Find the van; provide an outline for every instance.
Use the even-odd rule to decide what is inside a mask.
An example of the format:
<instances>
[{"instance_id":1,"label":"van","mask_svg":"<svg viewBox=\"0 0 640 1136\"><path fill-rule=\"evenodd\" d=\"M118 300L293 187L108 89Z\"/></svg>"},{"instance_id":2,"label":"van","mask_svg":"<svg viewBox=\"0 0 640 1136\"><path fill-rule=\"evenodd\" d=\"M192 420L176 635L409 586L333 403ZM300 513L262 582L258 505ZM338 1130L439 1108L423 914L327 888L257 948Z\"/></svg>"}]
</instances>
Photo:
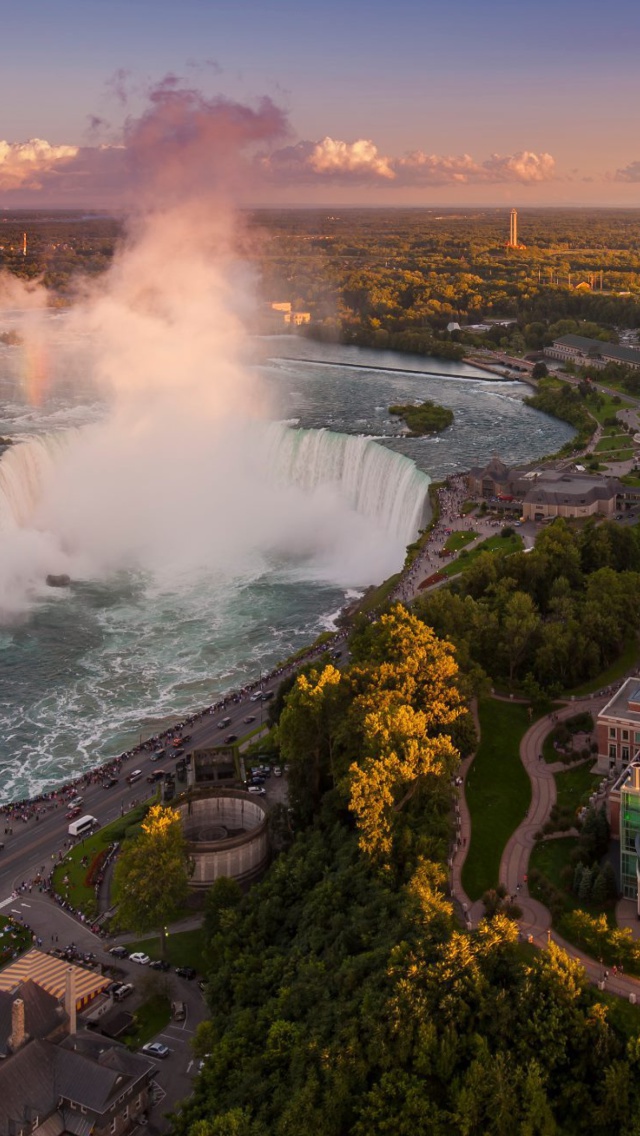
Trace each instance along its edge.
<instances>
[{"instance_id":1,"label":"van","mask_svg":"<svg viewBox=\"0 0 640 1136\"><path fill-rule=\"evenodd\" d=\"M231 721L231 717L224 717L218 724L218 728L221 729L225 728L230 725Z\"/></svg>"},{"instance_id":2,"label":"van","mask_svg":"<svg viewBox=\"0 0 640 1136\"><path fill-rule=\"evenodd\" d=\"M121 985L114 991L113 995L114 1001L120 1002L132 994L134 990L134 985L131 983L126 983Z\"/></svg>"},{"instance_id":3,"label":"van","mask_svg":"<svg viewBox=\"0 0 640 1136\"><path fill-rule=\"evenodd\" d=\"M96 818L90 815L85 815L71 822L68 827L68 834L72 837L79 837L84 835L92 830L94 826L98 826L98 822Z\"/></svg>"},{"instance_id":4,"label":"van","mask_svg":"<svg viewBox=\"0 0 640 1136\"><path fill-rule=\"evenodd\" d=\"M171 1010L173 1019L177 1021L183 1021L186 1017L186 1004L181 1001L176 1001L171 1003Z\"/></svg>"},{"instance_id":5,"label":"van","mask_svg":"<svg viewBox=\"0 0 640 1136\"><path fill-rule=\"evenodd\" d=\"M142 770L136 769L127 775L126 780L129 784L131 784L139 779L142 775Z\"/></svg>"}]
</instances>

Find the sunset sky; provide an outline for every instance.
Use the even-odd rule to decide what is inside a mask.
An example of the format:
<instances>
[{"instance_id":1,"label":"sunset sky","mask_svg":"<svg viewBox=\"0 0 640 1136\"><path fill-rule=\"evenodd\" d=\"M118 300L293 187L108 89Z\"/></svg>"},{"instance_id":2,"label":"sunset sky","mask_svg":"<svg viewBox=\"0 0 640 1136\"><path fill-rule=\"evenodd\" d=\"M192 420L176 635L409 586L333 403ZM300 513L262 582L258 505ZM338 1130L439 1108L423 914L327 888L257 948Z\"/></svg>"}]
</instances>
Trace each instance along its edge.
<instances>
[{"instance_id":1,"label":"sunset sky","mask_svg":"<svg viewBox=\"0 0 640 1136\"><path fill-rule=\"evenodd\" d=\"M606 6L589 0L504 0L443 2L439 0L318 0L57 0L23 0L3 8L0 80L0 206L118 206L128 185L127 129L146 112L150 90L195 91L208 109L223 100L257 109L273 103L285 116L251 143L243 194L247 203L412 205L512 204L517 205L640 204L640 4L635 0L614 0Z\"/></svg>"}]
</instances>

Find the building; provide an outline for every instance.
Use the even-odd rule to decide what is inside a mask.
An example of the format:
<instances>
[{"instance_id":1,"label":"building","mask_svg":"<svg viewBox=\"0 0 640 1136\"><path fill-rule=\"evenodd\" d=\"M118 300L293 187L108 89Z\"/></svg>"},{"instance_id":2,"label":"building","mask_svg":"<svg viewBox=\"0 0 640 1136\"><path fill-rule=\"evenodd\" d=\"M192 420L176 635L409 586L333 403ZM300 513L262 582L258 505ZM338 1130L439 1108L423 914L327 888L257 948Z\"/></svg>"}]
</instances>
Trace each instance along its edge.
<instances>
[{"instance_id":1,"label":"building","mask_svg":"<svg viewBox=\"0 0 640 1136\"><path fill-rule=\"evenodd\" d=\"M538 521L556 517L575 518L596 515L611 517L621 508L625 508L636 497L615 478L605 478L596 474L551 468L528 470L508 467L495 455L485 467L471 469L465 477L471 496L511 507L517 506L525 520Z\"/></svg>"},{"instance_id":2,"label":"building","mask_svg":"<svg viewBox=\"0 0 640 1136\"><path fill-rule=\"evenodd\" d=\"M577 335L570 334L555 339L552 345L544 349L545 356L564 362L570 362L581 367L589 367L596 370L603 369L608 363L615 363L640 370L640 351L630 347L621 346Z\"/></svg>"},{"instance_id":3,"label":"building","mask_svg":"<svg viewBox=\"0 0 640 1136\"><path fill-rule=\"evenodd\" d=\"M135 1127L148 1111L150 1103L150 1082L154 1068L148 1060L104 1039L80 1034L58 1045L42 1040L33 1040L0 1066L0 1136L122 1136Z\"/></svg>"},{"instance_id":4,"label":"building","mask_svg":"<svg viewBox=\"0 0 640 1136\"><path fill-rule=\"evenodd\" d=\"M612 836L620 839L620 889L624 897L636 901L638 915L640 919L640 891L639 887L640 871L640 762L634 761L620 773L609 794L608 803L608 814Z\"/></svg>"},{"instance_id":5,"label":"building","mask_svg":"<svg viewBox=\"0 0 640 1136\"><path fill-rule=\"evenodd\" d=\"M597 771L601 773L619 772L627 768L640 749L640 678L634 677L626 680L597 716L596 739L598 746L598 760Z\"/></svg>"}]
</instances>

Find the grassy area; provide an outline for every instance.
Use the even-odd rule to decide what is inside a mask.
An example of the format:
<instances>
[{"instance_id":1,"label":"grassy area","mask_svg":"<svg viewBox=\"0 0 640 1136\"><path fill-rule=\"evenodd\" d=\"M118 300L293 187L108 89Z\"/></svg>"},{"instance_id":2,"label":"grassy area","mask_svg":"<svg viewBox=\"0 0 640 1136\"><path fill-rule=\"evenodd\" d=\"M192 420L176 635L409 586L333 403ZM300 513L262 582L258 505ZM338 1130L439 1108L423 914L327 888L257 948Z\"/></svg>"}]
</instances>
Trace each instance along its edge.
<instances>
[{"instance_id":1,"label":"grassy area","mask_svg":"<svg viewBox=\"0 0 640 1136\"><path fill-rule=\"evenodd\" d=\"M551 912L553 925L560 934L580 949L584 949L581 943L576 943L570 926L563 917L578 909L595 916L604 914L610 926L616 927L614 904L610 904L605 908L580 900L566 888L573 878L574 865L572 861L572 854L578 845L578 837L567 836L540 842L534 848L529 859L529 889L532 896L549 907L548 896L534 877L537 871L548 880L556 890L553 904L559 905Z\"/></svg>"},{"instance_id":2,"label":"grassy area","mask_svg":"<svg viewBox=\"0 0 640 1136\"><path fill-rule=\"evenodd\" d=\"M192 930L168 934L166 939L167 949L166 953L167 961L173 966L192 966L201 975L205 969L204 949L205 945L204 931L201 927ZM159 937L155 937L126 944L130 953L134 951L141 951L149 955L153 959L161 959L161 946Z\"/></svg>"},{"instance_id":3,"label":"grassy area","mask_svg":"<svg viewBox=\"0 0 640 1136\"><path fill-rule=\"evenodd\" d=\"M170 1001L166 996L156 995L143 1002L134 1015L134 1020L131 1028L123 1038L129 1048L138 1048L153 1038L167 1026L171 1018L171 1008Z\"/></svg>"},{"instance_id":4,"label":"grassy area","mask_svg":"<svg viewBox=\"0 0 640 1136\"><path fill-rule=\"evenodd\" d=\"M462 504L461 513L465 516L471 513L475 510L477 506L477 502L474 500L467 500Z\"/></svg>"},{"instance_id":5,"label":"grassy area","mask_svg":"<svg viewBox=\"0 0 640 1136\"><path fill-rule=\"evenodd\" d=\"M484 891L498 884L500 860L509 837L524 818L531 802L531 783L519 757L520 740L531 724L527 705L487 699L480 703L481 741L466 781L465 794L471 817L471 835L469 851L462 872L462 883L471 900L479 899Z\"/></svg>"},{"instance_id":6,"label":"grassy area","mask_svg":"<svg viewBox=\"0 0 640 1136\"><path fill-rule=\"evenodd\" d=\"M95 917L98 908L94 885L86 883L87 875L95 858L115 842L119 842L128 837L136 834L152 800L138 806L120 818L80 841L54 869L53 878L54 890L90 918Z\"/></svg>"},{"instance_id":7,"label":"grassy area","mask_svg":"<svg viewBox=\"0 0 640 1136\"><path fill-rule=\"evenodd\" d=\"M597 787L602 777L590 773L593 763L590 759L583 765L573 769L555 774L557 794L557 804L559 809L571 809L574 813L584 805L588 803L589 797Z\"/></svg>"},{"instance_id":8,"label":"grassy area","mask_svg":"<svg viewBox=\"0 0 640 1136\"><path fill-rule=\"evenodd\" d=\"M596 677L588 682L566 692L567 696L573 695L578 696L587 695L593 691L597 691L611 684L624 676L637 665L640 654L640 648L636 638L630 639L620 657Z\"/></svg>"},{"instance_id":9,"label":"grassy area","mask_svg":"<svg viewBox=\"0 0 640 1136\"><path fill-rule=\"evenodd\" d=\"M458 551L477 537L478 533L472 529L467 530L461 530L450 534L444 546L447 551Z\"/></svg>"},{"instance_id":10,"label":"grassy area","mask_svg":"<svg viewBox=\"0 0 640 1136\"><path fill-rule=\"evenodd\" d=\"M438 569L445 576L454 576L466 571L477 558L483 553L488 552L500 555L509 555L521 550L524 545L519 535L515 534L506 538L499 535L488 538L469 551L463 550L462 554L454 561L450 562Z\"/></svg>"},{"instance_id":11,"label":"grassy area","mask_svg":"<svg viewBox=\"0 0 640 1136\"><path fill-rule=\"evenodd\" d=\"M595 999L607 1007L608 1011L607 1017L613 1026L627 1039L632 1039L640 1036L640 1005L633 1005L623 998L603 991L596 991L594 995Z\"/></svg>"},{"instance_id":12,"label":"grassy area","mask_svg":"<svg viewBox=\"0 0 640 1136\"><path fill-rule=\"evenodd\" d=\"M594 404L594 400L590 397L587 401L588 410L599 423L603 425L606 418L616 416L617 412L632 405L627 399L620 398L614 403L614 396L607 395L603 392L599 392L602 399L602 405L598 407Z\"/></svg>"},{"instance_id":13,"label":"grassy area","mask_svg":"<svg viewBox=\"0 0 640 1136\"><path fill-rule=\"evenodd\" d=\"M1 916L0 921L0 966L3 966L32 947L33 943L30 931L19 922L11 917Z\"/></svg>"},{"instance_id":14,"label":"grassy area","mask_svg":"<svg viewBox=\"0 0 640 1136\"><path fill-rule=\"evenodd\" d=\"M367 614L374 611L384 606L388 601L400 578L400 573L396 573L390 577L377 587L369 590L363 598L358 607L357 612Z\"/></svg>"},{"instance_id":15,"label":"grassy area","mask_svg":"<svg viewBox=\"0 0 640 1136\"><path fill-rule=\"evenodd\" d=\"M604 453L608 451L615 450L625 449L629 447L629 434L622 435L609 435L600 439L594 448L597 453Z\"/></svg>"},{"instance_id":16,"label":"grassy area","mask_svg":"<svg viewBox=\"0 0 640 1136\"><path fill-rule=\"evenodd\" d=\"M632 459L634 452L632 449L626 449L622 450L617 450L609 452L601 456L601 460L607 464L610 464L614 462L626 462Z\"/></svg>"}]
</instances>

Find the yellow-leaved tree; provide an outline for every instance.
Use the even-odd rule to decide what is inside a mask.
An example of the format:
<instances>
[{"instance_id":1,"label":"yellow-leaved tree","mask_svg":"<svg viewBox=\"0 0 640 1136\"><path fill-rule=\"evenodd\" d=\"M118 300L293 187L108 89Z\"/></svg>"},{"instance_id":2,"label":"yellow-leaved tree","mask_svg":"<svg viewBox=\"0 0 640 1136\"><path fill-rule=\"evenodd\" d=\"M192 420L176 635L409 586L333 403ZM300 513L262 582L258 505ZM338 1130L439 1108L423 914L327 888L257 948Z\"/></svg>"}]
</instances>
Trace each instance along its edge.
<instances>
[{"instance_id":1,"label":"yellow-leaved tree","mask_svg":"<svg viewBox=\"0 0 640 1136\"><path fill-rule=\"evenodd\" d=\"M140 835L124 844L116 865L114 875L114 891L117 898L117 921L122 928L143 934L153 931L159 931L164 955L166 926L179 915L188 895L189 861L179 811L155 804L150 809L141 827Z\"/></svg>"}]
</instances>

